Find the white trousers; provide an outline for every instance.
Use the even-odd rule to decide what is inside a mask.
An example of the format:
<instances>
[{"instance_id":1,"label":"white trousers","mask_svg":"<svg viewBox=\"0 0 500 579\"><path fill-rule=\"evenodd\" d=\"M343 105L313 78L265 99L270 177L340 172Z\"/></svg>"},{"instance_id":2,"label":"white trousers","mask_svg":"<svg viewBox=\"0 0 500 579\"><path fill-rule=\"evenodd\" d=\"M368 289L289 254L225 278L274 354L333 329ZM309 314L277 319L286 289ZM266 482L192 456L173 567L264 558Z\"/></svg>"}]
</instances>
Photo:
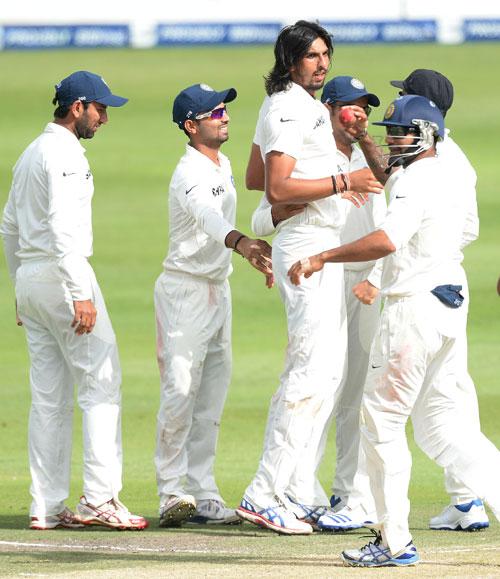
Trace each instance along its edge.
<instances>
[{"instance_id":1,"label":"white trousers","mask_svg":"<svg viewBox=\"0 0 500 579\"><path fill-rule=\"evenodd\" d=\"M265 435L264 448L257 472L246 493L255 504L264 507L274 503L276 495L281 497L287 492L301 503L312 505L328 504L328 499L316 477L317 453L322 434L333 407L334 395L342 379L346 350L346 335L343 281L343 266L339 264L326 264L323 270L307 279L301 278L301 286L293 286L286 275L293 262L339 244L338 238L334 229L308 226L302 226L293 231L280 230L273 243L273 271L286 311L288 326L288 344L284 371L280 379L280 387L272 398Z\"/></svg>"},{"instance_id":2,"label":"white trousers","mask_svg":"<svg viewBox=\"0 0 500 579\"><path fill-rule=\"evenodd\" d=\"M332 487L333 494L347 502L353 490L353 482L357 470L360 447L360 432L359 421L362 396L367 373L371 346L378 327L380 315L380 297L371 305L362 304L354 295L352 291L353 287L362 281L366 280L372 268L358 271L344 269L348 336L347 372L337 395L334 412L334 416L336 424L336 456L335 475Z\"/></svg>"},{"instance_id":3,"label":"white trousers","mask_svg":"<svg viewBox=\"0 0 500 579\"><path fill-rule=\"evenodd\" d=\"M479 497L484 498L500 518L500 453L492 443L468 423L462 424L456 396L457 338L465 327L465 312L445 307L430 293L406 298L386 300L380 323L380 329L373 346L362 405L361 426L362 443L366 454L368 472L383 538L393 554L399 552L411 539L408 523L410 506L407 494L411 470L411 457L407 444L405 428L408 417L413 413L415 440L424 452Z\"/></svg>"},{"instance_id":4,"label":"white trousers","mask_svg":"<svg viewBox=\"0 0 500 579\"><path fill-rule=\"evenodd\" d=\"M90 265L89 272L94 293L93 302L97 310L96 324L92 333L78 336L71 327L74 311L72 298L53 261L24 263L17 271L16 294L19 315L25 328L31 362L30 377L32 400L29 421L29 457L32 482L31 489L32 498L31 516L43 517L60 513L69 494L73 412L73 385L78 384L78 402L83 414L83 447L84 451L83 492L90 503L99 505L117 496L121 489L122 459L120 416L120 389L121 375L116 340L102 295Z\"/></svg>"},{"instance_id":5,"label":"white trousers","mask_svg":"<svg viewBox=\"0 0 500 579\"><path fill-rule=\"evenodd\" d=\"M157 327L157 354L161 381L160 404L158 415L157 444L155 457L158 491L161 506L173 495L179 496L187 492L197 499L221 499L215 480L213 470L220 423L231 375L231 298L229 282L215 283L185 274L163 273L158 278L155 288L155 304Z\"/></svg>"},{"instance_id":6,"label":"white trousers","mask_svg":"<svg viewBox=\"0 0 500 579\"><path fill-rule=\"evenodd\" d=\"M454 393L456 413L460 413L460 420L466 427L480 433L480 421L477 394L474 383L468 372L467 359L467 341L466 328L462 327L463 331L457 336L455 346L455 365L457 385ZM358 467L348 500L348 505L353 508L363 508L367 514L375 511L375 505L371 491L366 466L366 460L362 448L358 461ZM451 504L467 503L478 497L458 479L452 473L449 469L445 468L445 487L450 497ZM464 275L462 283L463 288L462 292L466 298L463 305L463 314L467 315L468 301L469 303L467 281ZM412 423L418 428L419 414L412 414Z\"/></svg>"}]
</instances>

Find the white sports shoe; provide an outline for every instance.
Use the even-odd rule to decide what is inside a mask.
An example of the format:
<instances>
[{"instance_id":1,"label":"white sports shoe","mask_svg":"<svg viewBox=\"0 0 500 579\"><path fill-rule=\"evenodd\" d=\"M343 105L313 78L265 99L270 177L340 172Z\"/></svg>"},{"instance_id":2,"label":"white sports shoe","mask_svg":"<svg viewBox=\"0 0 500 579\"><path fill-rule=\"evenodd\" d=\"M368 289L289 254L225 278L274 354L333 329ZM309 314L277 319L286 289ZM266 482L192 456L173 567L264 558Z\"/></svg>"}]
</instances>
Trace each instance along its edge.
<instances>
[{"instance_id":1,"label":"white sports shoe","mask_svg":"<svg viewBox=\"0 0 500 579\"><path fill-rule=\"evenodd\" d=\"M288 509L294 513L299 520L309 524L316 530L320 529L317 527L318 520L330 510L327 506L319 505L320 506L312 505L306 505L297 501L289 495L285 495L285 504Z\"/></svg>"},{"instance_id":2,"label":"white sports shoe","mask_svg":"<svg viewBox=\"0 0 500 579\"><path fill-rule=\"evenodd\" d=\"M79 516L72 512L69 508L65 507L65 509L60 513L56 515L51 515L43 517L37 517L35 516L31 517L30 525L30 529L35 530L48 530L60 528L66 528L70 529L75 528L82 528L85 526Z\"/></svg>"},{"instance_id":3,"label":"white sports shoe","mask_svg":"<svg viewBox=\"0 0 500 579\"><path fill-rule=\"evenodd\" d=\"M166 503L160 506L160 516L159 527L178 527L195 513L196 507L196 501L192 495L184 495L178 496L172 495Z\"/></svg>"},{"instance_id":4,"label":"white sports shoe","mask_svg":"<svg viewBox=\"0 0 500 579\"><path fill-rule=\"evenodd\" d=\"M456 505L449 505L437 516L430 519L429 529L440 530L473 531L484 529L489 527L489 520L482 501L480 499L476 499L467 503Z\"/></svg>"},{"instance_id":5,"label":"white sports shoe","mask_svg":"<svg viewBox=\"0 0 500 579\"><path fill-rule=\"evenodd\" d=\"M322 516L318 521L318 528L325 531L343 532L361 528L367 526L373 525L376 521L376 517L375 513L367 514L361 507L354 509L346 505L344 508L335 512L329 511Z\"/></svg>"},{"instance_id":6,"label":"white sports shoe","mask_svg":"<svg viewBox=\"0 0 500 579\"><path fill-rule=\"evenodd\" d=\"M228 509L222 501L213 499L208 499L204 500L198 500L196 504L196 510L193 516L187 520L187 524L200 524L215 525L219 524L226 525L240 524L241 520L236 513L234 509Z\"/></svg>"},{"instance_id":7,"label":"white sports shoe","mask_svg":"<svg viewBox=\"0 0 500 579\"><path fill-rule=\"evenodd\" d=\"M280 534L291 535L298 535L311 534L313 530L312 526L305 522L298 520L294 513L288 509L282 501L277 497L275 497L275 504L262 509L251 502L247 496L244 496L239 507L236 510L236 514L241 518L258 526L264 527L274 531Z\"/></svg>"},{"instance_id":8,"label":"white sports shoe","mask_svg":"<svg viewBox=\"0 0 500 579\"><path fill-rule=\"evenodd\" d=\"M148 521L141 516L131 514L125 506L125 505L115 498L108 501L98 506L93 505L86 500L85 496L82 496L76 508L76 512L84 525L98 525L123 530L140 530L145 529L148 525Z\"/></svg>"},{"instance_id":9,"label":"white sports shoe","mask_svg":"<svg viewBox=\"0 0 500 579\"><path fill-rule=\"evenodd\" d=\"M336 512L344 508L347 504L342 497L334 495L330 496L330 501L331 511Z\"/></svg>"},{"instance_id":10,"label":"white sports shoe","mask_svg":"<svg viewBox=\"0 0 500 579\"><path fill-rule=\"evenodd\" d=\"M360 549L354 549L343 551L340 556L345 566L364 567L374 567L395 566L399 567L412 566L419 562L419 556L416 548L411 540L399 553L392 555L388 547L382 543L381 534L377 534L375 541L369 543Z\"/></svg>"}]
</instances>

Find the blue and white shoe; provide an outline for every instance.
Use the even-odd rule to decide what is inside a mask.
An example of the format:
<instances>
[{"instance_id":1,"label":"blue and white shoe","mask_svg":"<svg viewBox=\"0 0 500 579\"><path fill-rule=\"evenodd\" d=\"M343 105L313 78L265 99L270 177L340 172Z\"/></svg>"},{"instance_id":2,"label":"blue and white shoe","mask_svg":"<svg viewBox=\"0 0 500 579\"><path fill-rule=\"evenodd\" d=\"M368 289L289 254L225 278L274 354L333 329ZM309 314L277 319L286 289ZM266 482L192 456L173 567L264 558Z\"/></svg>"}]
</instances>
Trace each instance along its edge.
<instances>
[{"instance_id":1,"label":"blue and white shoe","mask_svg":"<svg viewBox=\"0 0 500 579\"><path fill-rule=\"evenodd\" d=\"M318 506L302 504L287 494L285 504L289 510L291 510L299 520L310 524L315 530L319 530L318 525L318 520L329 511L328 507L322 505Z\"/></svg>"},{"instance_id":2,"label":"blue and white shoe","mask_svg":"<svg viewBox=\"0 0 500 579\"><path fill-rule=\"evenodd\" d=\"M234 509L227 508L222 500L210 499L196 501L196 510L192 517L186 520L186 524L191 525L230 525L241 524L241 520L236 514Z\"/></svg>"},{"instance_id":3,"label":"blue and white shoe","mask_svg":"<svg viewBox=\"0 0 500 579\"><path fill-rule=\"evenodd\" d=\"M347 506L336 512L330 511L326 512L323 516L321 516L317 523L318 528L324 531L339 532L344 532L368 526L375 524L376 518L375 514L369 515L361 507L356 509Z\"/></svg>"},{"instance_id":4,"label":"blue and white shoe","mask_svg":"<svg viewBox=\"0 0 500 579\"><path fill-rule=\"evenodd\" d=\"M242 519L257 525L285 535L302 535L311 534L313 530L312 526L305 522L298 520L294 513L288 509L282 501L277 497L275 497L276 503L271 506L262 509L250 501L248 497L244 496L239 506L236 510L236 514Z\"/></svg>"},{"instance_id":5,"label":"blue and white shoe","mask_svg":"<svg viewBox=\"0 0 500 579\"><path fill-rule=\"evenodd\" d=\"M375 541L369 543L360 549L354 549L341 552L341 558L345 566L364 567L374 567L395 566L399 567L416 565L419 561L419 556L416 548L411 540L403 550L393 556L388 547L382 544L382 539L379 533Z\"/></svg>"},{"instance_id":6,"label":"blue and white shoe","mask_svg":"<svg viewBox=\"0 0 500 579\"><path fill-rule=\"evenodd\" d=\"M333 512L335 512L345 507L347 505L346 504L342 498L342 497L334 495L333 494L330 498L330 505Z\"/></svg>"},{"instance_id":7,"label":"blue and white shoe","mask_svg":"<svg viewBox=\"0 0 500 579\"><path fill-rule=\"evenodd\" d=\"M456 505L449 505L437 516L430 519L429 528L435 530L475 531L489 527L489 519L481 499L476 499L467 503Z\"/></svg>"}]
</instances>

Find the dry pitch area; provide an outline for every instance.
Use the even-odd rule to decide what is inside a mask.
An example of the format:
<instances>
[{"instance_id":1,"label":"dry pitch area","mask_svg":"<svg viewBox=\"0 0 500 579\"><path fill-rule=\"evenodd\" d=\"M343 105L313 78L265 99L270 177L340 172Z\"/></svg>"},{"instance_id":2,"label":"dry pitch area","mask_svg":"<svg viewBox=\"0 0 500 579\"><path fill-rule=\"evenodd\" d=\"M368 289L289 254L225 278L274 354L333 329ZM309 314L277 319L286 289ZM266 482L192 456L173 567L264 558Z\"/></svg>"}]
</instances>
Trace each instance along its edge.
<instances>
[{"instance_id":1,"label":"dry pitch area","mask_svg":"<svg viewBox=\"0 0 500 579\"><path fill-rule=\"evenodd\" d=\"M72 577L239 577L348 577L387 576L440 577L500 577L499 524L493 524L491 529L480 533L439 533L421 530L414 531L414 538L419 548L421 562L418 566L404 569L359 569L343 567L339 555L342 549L355 547L369 540L367 532L359 531L345 535L317 533L310 537L283 537L247 525L213 529L193 529L159 530L153 521L151 530L141 533L121 533L93 528L81 532L61 531L38 533L28 531L16 533L16 541L3 530L0 541L1 576L43 577L47 576Z\"/></svg>"}]
</instances>

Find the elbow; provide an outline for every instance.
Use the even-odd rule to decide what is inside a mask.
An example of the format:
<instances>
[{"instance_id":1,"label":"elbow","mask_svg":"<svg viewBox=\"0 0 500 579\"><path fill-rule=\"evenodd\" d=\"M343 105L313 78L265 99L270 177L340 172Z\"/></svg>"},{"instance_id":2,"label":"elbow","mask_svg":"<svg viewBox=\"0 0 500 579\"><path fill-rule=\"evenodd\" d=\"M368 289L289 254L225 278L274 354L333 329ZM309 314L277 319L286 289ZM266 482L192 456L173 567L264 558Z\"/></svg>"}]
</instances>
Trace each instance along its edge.
<instances>
[{"instance_id":1,"label":"elbow","mask_svg":"<svg viewBox=\"0 0 500 579\"><path fill-rule=\"evenodd\" d=\"M286 202L286 201L280 193L279 189L276 188L276 187L271 186L267 187L265 192L266 196L267 199L270 204L273 205L281 203Z\"/></svg>"}]
</instances>

